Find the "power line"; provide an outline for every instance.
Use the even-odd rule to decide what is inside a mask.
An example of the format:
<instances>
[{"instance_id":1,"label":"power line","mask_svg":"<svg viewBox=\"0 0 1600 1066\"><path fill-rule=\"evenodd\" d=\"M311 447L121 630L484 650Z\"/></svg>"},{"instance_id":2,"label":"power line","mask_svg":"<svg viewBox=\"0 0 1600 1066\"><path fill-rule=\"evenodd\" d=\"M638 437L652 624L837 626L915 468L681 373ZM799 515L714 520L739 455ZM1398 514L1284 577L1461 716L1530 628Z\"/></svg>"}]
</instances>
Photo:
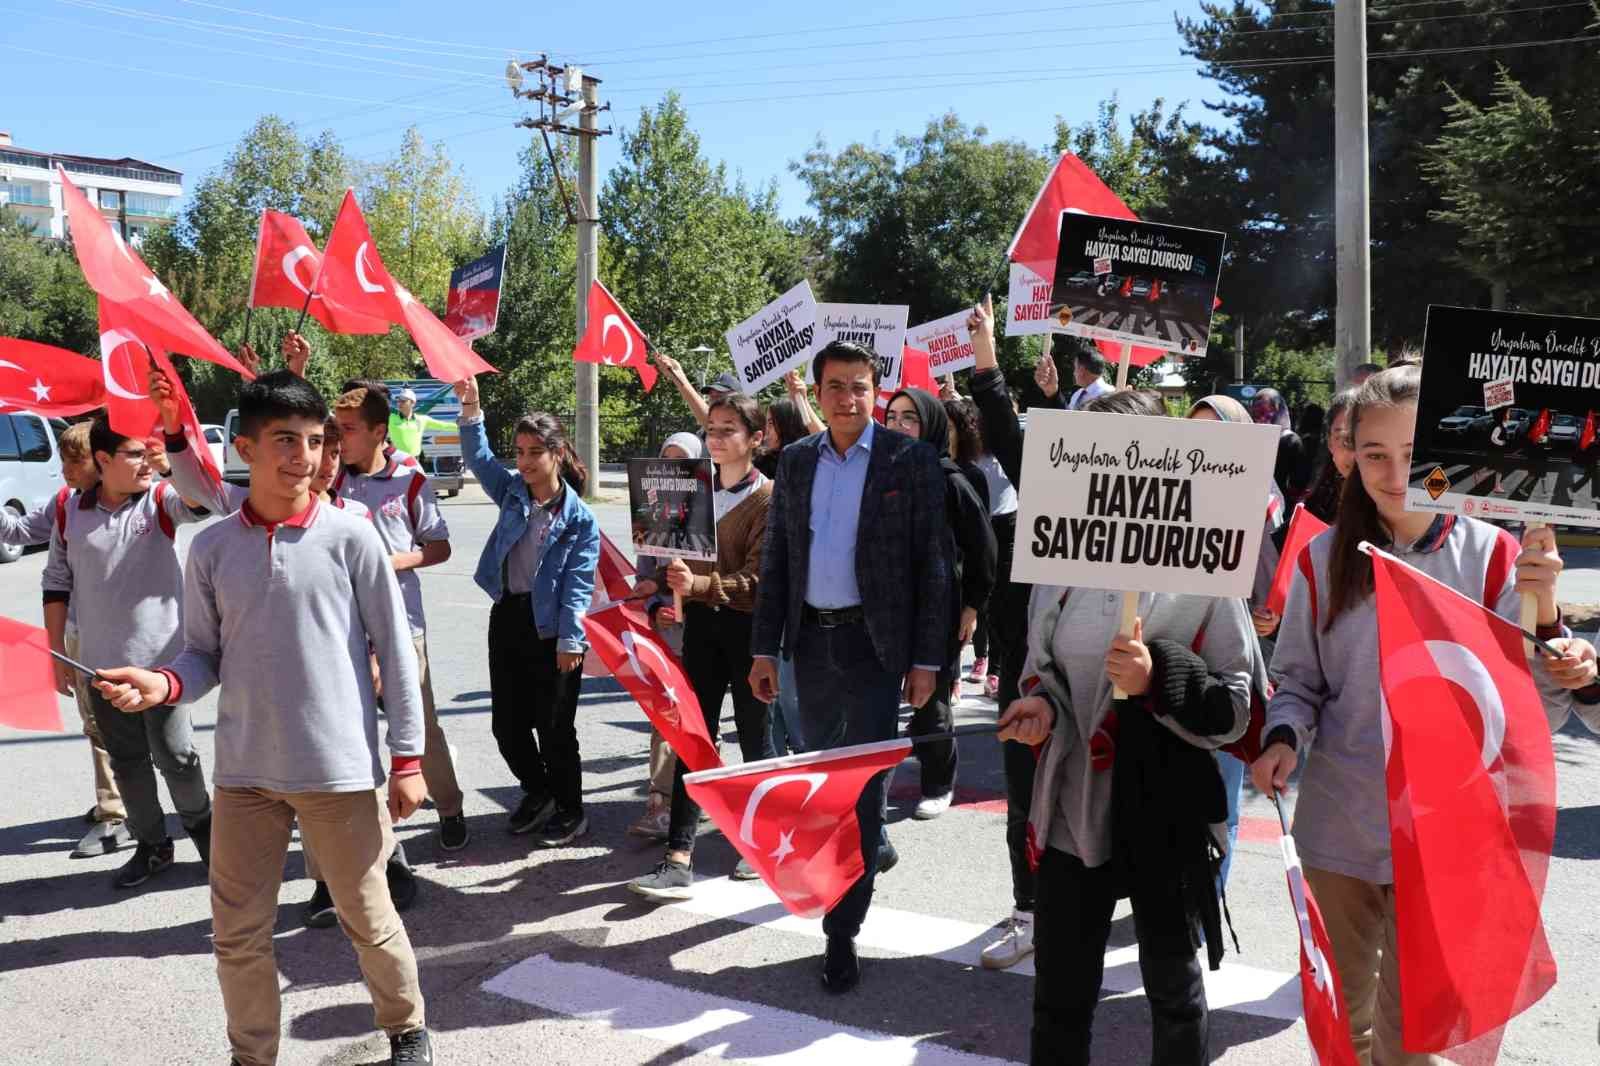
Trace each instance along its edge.
<instances>
[{"instance_id":1,"label":"power line","mask_svg":"<svg viewBox=\"0 0 1600 1066\"><path fill-rule=\"evenodd\" d=\"M394 34L316 22L309 20L215 3L208 0L177 0L178 4L211 9L272 21L383 39L417 43L432 46L427 50L434 53L440 44L456 47L482 50L488 53L484 58L505 58L506 52L505 48L446 41L442 42L437 39Z\"/></svg>"}]
</instances>

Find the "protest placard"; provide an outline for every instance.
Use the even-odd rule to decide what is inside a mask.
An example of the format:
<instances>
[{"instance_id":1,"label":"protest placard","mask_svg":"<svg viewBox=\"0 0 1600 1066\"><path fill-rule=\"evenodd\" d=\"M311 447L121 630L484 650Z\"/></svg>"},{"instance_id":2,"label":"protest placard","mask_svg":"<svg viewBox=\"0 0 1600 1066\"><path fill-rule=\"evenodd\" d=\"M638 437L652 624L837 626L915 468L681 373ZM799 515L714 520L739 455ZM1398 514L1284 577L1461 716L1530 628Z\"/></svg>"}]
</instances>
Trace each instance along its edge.
<instances>
[{"instance_id":1,"label":"protest placard","mask_svg":"<svg viewBox=\"0 0 1600 1066\"><path fill-rule=\"evenodd\" d=\"M817 328L813 356L835 340L856 343L873 352L878 359L880 371L879 389L896 390L899 386L903 368L901 354L906 342L909 307L905 305L883 305L820 303L817 307ZM808 366L806 380L812 382L812 368Z\"/></svg>"},{"instance_id":2,"label":"protest placard","mask_svg":"<svg viewBox=\"0 0 1600 1066\"><path fill-rule=\"evenodd\" d=\"M750 317L727 331L725 335L740 384L746 393L753 394L784 375L790 369L808 361L813 351L817 318L817 304L808 281L802 281Z\"/></svg>"},{"instance_id":3,"label":"protest placard","mask_svg":"<svg viewBox=\"0 0 1600 1066\"><path fill-rule=\"evenodd\" d=\"M1090 588L1243 597L1251 593L1280 431L1275 426L1156 418L1033 408L1025 437L1012 579L1018 582Z\"/></svg>"},{"instance_id":4,"label":"protest placard","mask_svg":"<svg viewBox=\"0 0 1600 1066\"><path fill-rule=\"evenodd\" d=\"M1049 314L1051 289L1051 281L1022 263L1012 263L1009 270L1008 315L1004 330L1005 336L1023 336L1049 334L1055 330Z\"/></svg>"},{"instance_id":5,"label":"protest placard","mask_svg":"<svg viewBox=\"0 0 1600 1066\"><path fill-rule=\"evenodd\" d=\"M1596 447L1596 412L1600 410L1600 320L1431 305L1427 314L1419 403L1406 507L1410 510L1455 513L1491 518L1600 527L1600 447Z\"/></svg>"},{"instance_id":6,"label":"protest placard","mask_svg":"<svg viewBox=\"0 0 1600 1066\"><path fill-rule=\"evenodd\" d=\"M716 535L713 496L714 474L711 459L636 458L628 460L628 469L633 541L637 555L714 561L716 557Z\"/></svg>"},{"instance_id":7,"label":"protest placard","mask_svg":"<svg viewBox=\"0 0 1600 1066\"><path fill-rule=\"evenodd\" d=\"M955 313L910 328L907 332L907 346L928 352L930 373L936 378L975 366L976 359L967 323L971 311L964 309Z\"/></svg>"},{"instance_id":8,"label":"protest placard","mask_svg":"<svg viewBox=\"0 0 1600 1066\"><path fill-rule=\"evenodd\" d=\"M1223 233L1133 220L1068 212L1062 215L1058 255L1049 306L1050 325L1061 332L1096 339L1135 344L1187 356L1205 355L1224 246ZM1110 260L1110 272L1097 271L1097 261Z\"/></svg>"},{"instance_id":9,"label":"protest placard","mask_svg":"<svg viewBox=\"0 0 1600 1066\"><path fill-rule=\"evenodd\" d=\"M451 272L444 325L452 332L467 341L494 333L496 328L502 288L506 246L501 245L479 258Z\"/></svg>"}]
</instances>

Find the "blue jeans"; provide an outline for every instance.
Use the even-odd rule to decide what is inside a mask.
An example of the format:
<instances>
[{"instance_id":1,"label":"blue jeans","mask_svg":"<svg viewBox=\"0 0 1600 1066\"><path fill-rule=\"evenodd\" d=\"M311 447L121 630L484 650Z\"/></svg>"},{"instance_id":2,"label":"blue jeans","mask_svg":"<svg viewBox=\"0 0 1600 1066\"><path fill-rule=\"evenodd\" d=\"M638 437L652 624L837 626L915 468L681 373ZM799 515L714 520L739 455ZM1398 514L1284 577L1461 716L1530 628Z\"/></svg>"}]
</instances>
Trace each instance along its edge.
<instances>
[{"instance_id":1,"label":"blue jeans","mask_svg":"<svg viewBox=\"0 0 1600 1066\"><path fill-rule=\"evenodd\" d=\"M1215 754L1227 799L1227 853L1222 862L1219 878L1220 887L1226 885L1239 832L1241 799L1245 768L1245 764L1233 756L1220 752Z\"/></svg>"},{"instance_id":2,"label":"blue jeans","mask_svg":"<svg viewBox=\"0 0 1600 1066\"><path fill-rule=\"evenodd\" d=\"M878 661L864 621L828 628L803 623L793 648L802 735L811 751L896 739L903 676L886 671ZM827 936L855 938L869 908L884 828L890 772L884 772L867 783L856 806L864 873L825 917L822 925Z\"/></svg>"}]
</instances>

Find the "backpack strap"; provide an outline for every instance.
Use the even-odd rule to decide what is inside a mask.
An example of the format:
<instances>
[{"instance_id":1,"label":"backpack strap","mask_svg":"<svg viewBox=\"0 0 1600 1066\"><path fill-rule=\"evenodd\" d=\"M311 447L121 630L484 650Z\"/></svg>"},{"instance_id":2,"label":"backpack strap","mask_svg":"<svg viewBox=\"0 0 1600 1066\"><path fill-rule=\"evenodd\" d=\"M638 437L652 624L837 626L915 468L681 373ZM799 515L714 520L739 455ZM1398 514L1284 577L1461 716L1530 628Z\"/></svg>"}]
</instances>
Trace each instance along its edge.
<instances>
[{"instance_id":1,"label":"backpack strap","mask_svg":"<svg viewBox=\"0 0 1600 1066\"><path fill-rule=\"evenodd\" d=\"M406 490L407 508L414 532L419 523L418 515L416 511L417 501L426 482L426 476L420 472L416 472Z\"/></svg>"}]
</instances>

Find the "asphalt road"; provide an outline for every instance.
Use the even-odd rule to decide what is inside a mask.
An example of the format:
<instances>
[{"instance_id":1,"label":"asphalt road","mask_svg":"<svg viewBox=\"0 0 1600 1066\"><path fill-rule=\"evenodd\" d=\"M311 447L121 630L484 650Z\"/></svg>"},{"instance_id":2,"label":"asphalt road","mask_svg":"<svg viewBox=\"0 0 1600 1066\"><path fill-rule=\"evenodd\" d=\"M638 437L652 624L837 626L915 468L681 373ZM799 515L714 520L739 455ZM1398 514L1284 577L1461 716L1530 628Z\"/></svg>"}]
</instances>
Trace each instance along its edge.
<instances>
[{"instance_id":1,"label":"asphalt road","mask_svg":"<svg viewBox=\"0 0 1600 1066\"><path fill-rule=\"evenodd\" d=\"M539 853L503 829L517 792L490 737L485 642L488 602L469 577L494 513L472 486L444 506L457 556L423 575L437 696L458 760L474 841L455 856L438 850L434 814L424 811L400 829L423 886L406 922L417 951L441 1063L544 1063L589 1066L721 1062L967 1064L1026 1062L1032 970L992 973L976 968L977 953L1011 905L1003 838L1003 781L993 740L963 740L957 807L936 822L911 821L916 763L901 766L891 832L903 861L882 879L862 943L865 979L855 995L833 999L818 988L819 923L788 919L764 888L725 880L736 858L721 836L703 837L696 856L704 883L690 904L644 906L621 885L656 862L660 850L624 835L641 808L648 730L640 711L610 682L586 680L579 719L591 832L579 847ZM210 956L208 892L191 844L178 843L179 866L130 894L113 891L109 880L124 858L68 859L92 796L87 742L78 736L0 732L0 757L10 796L0 826L0 1064L216 1064L228 1061L223 1015ZM1595 1036L1600 998L1600 745L1584 732L1557 737L1561 810L1545 915L1562 976L1554 992L1511 1026L1501 1062L1558 1066L1600 1062ZM1270 805L1252 794L1228 898L1243 954L1230 953L1211 986L1214 1061L1239 1066L1308 1062L1298 1015L1297 947ZM275 942L284 990L284 1063L386 1063L350 945L339 931L301 929L297 909L309 894L297 844L290 852ZM1094 1046L1097 1064L1148 1062L1148 1022L1125 908L1114 925ZM0 568L0 611L37 624L42 554ZM210 768L214 701L196 707L199 749ZM613 538L625 543L625 509L612 503L599 511ZM993 703L973 698L961 710L968 722L993 717ZM1600 584L1593 570L1569 575L1574 599Z\"/></svg>"}]
</instances>

